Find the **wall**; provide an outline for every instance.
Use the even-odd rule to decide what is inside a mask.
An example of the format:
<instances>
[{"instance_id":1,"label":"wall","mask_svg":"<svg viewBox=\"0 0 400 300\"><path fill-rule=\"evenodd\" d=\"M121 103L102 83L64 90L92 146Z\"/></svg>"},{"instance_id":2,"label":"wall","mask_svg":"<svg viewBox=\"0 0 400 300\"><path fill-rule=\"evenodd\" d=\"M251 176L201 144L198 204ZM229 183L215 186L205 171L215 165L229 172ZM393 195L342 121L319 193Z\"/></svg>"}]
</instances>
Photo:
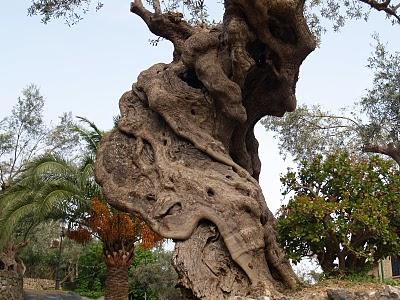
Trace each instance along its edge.
<instances>
[{"instance_id":1,"label":"wall","mask_svg":"<svg viewBox=\"0 0 400 300\"><path fill-rule=\"evenodd\" d=\"M1 270L0 271L0 300L22 300L23 298L23 277L16 272L15 271Z\"/></svg>"}]
</instances>

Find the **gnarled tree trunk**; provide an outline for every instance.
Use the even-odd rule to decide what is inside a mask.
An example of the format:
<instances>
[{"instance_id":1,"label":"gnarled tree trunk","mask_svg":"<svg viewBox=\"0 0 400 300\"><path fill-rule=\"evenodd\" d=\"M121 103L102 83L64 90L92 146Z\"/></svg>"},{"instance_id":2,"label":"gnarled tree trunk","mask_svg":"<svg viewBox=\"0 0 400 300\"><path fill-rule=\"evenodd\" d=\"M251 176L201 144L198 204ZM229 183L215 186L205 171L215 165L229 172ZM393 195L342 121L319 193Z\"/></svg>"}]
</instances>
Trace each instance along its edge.
<instances>
[{"instance_id":1,"label":"gnarled tree trunk","mask_svg":"<svg viewBox=\"0 0 400 300\"><path fill-rule=\"evenodd\" d=\"M225 0L225 12L222 24L209 28L189 26L178 13L161 13L156 0L153 14L137 0L131 6L131 11L141 17L153 33L171 41L174 46L174 60L169 64L157 64L142 72L131 90L125 93L120 100L121 118L116 129L103 139L97 158L96 176L111 204L123 210L140 213L152 228L162 236L176 240L175 262L180 278L180 283L192 297L200 299L221 299L236 295L277 294L282 287L294 288L298 282L288 262L277 245L274 227L275 219L266 206L258 180L261 165L258 155L258 144L253 132L254 124L267 114L280 116L296 108L295 90L300 64L316 45L303 17L303 2L296 0Z\"/></svg>"}]
</instances>

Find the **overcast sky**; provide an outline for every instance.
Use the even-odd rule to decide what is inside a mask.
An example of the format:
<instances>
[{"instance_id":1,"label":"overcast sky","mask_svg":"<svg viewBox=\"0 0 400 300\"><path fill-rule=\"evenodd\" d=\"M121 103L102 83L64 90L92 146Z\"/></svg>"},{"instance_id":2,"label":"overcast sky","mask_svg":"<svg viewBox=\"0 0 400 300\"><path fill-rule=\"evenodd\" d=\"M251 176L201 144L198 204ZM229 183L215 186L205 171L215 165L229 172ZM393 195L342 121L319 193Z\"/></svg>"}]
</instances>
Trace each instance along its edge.
<instances>
[{"instance_id":1,"label":"overcast sky","mask_svg":"<svg viewBox=\"0 0 400 300\"><path fill-rule=\"evenodd\" d=\"M129 12L129 1L105 1L105 6L97 13L91 13L77 25L70 28L61 21L54 21L46 25L42 24L39 17L28 17L26 12L31 0L4 1L0 14L0 119L8 115L22 89L30 83L34 83L38 85L46 99L45 114L48 121L57 119L62 113L71 111L74 115L87 117L103 129L111 128L114 116L118 114L118 99L135 82L139 72L158 62L167 62L171 60L172 51L168 42L163 42L157 47L151 46L148 41L152 36L139 18ZM297 90L298 103L319 104L329 110L335 110L346 105L350 105L359 99L372 82L371 73L366 67L367 59L373 49L371 36L375 31L380 34L382 41L388 41L390 50L400 50L400 25L392 26L382 13L373 13L369 23L361 21L350 23L338 33L328 33L323 38L321 48L314 51L302 65ZM260 142L260 155L263 166L260 182L270 208L275 212L281 202L279 174L285 171L290 162L281 160L275 140L259 125L256 129L256 134ZM217 19L220 12L216 6L211 9L212 16Z\"/></svg>"}]
</instances>

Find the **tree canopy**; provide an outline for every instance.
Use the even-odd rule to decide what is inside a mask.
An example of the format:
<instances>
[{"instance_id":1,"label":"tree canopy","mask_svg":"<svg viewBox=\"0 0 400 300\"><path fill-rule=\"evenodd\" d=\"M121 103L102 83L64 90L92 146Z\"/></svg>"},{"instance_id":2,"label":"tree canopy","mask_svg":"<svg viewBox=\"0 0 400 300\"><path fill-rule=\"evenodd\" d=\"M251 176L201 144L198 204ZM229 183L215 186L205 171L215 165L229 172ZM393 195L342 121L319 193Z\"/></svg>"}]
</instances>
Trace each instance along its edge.
<instances>
[{"instance_id":1,"label":"tree canopy","mask_svg":"<svg viewBox=\"0 0 400 300\"><path fill-rule=\"evenodd\" d=\"M363 0L339 1L326 1L314 0L306 2L304 13L307 19L308 24L318 41L326 29L325 19L331 24L333 30L338 31L350 19L361 19L368 20L371 10L385 13L393 24L400 24L400 17L399 10L400 4L395 1ZM84 14L93 9L97 11L104 6L103 1L95 0L33 0L31 5L28 9L28 15L41 15L43 23L47 23L53 19L62 19L69 25L73 25L82 20ZM153 6L155 10L167 12L178 12L184 16L190 24L196 25L205 24L211 24L216 21L209 19L207 1L203 0L145 0L146 4ZM157 44L160 39L156 39L153 44ZM142 2L135 0L134 2Z\"/></svg>"},{"instance_id":2,"label":"tree canopy","mask_svg":"<svg viewBox=\"0 0 400 300\"><path fill-rule=\"evenodd\" d=\"M400 250L400 245L398 237L400 222L400 205L398 199L400 183L400 172L389 162L376 157L364 159L345 153L335 153L326 157L318 156L311 160L302 161L297 172L290 171L281 178L284 188L284 195L291 195L288 204L281 207L278 216L277 226L280 242L289 257L297 262L303 257L309 257L316 256L324 272L331 273L347 273L364 271L373 263L390 255L396 255Z\"/></svg>"},{"instance_id":3,"label":"tree canopy","mask_svg":"<svg viewBox=\"0 0 400 300\"><path fill-rule=\"evenodd\" d=\"M301 106L294 112L286 114L283 118L268 116L261 121L265 128L275 132L278 139L281 153L290 153L298 161L317 154L326 154L339 149L345 149L349 151L378 153L390 157L400 165L400 52L390 53L382 42L375 36L376 43L374 51L370 57L368 67L375 73L372 87L368 89L364 97L358 102L354 108L348 107L335 114L325 110L319 106L309 107L305 105Z\"/></svg>"}]
</instances>

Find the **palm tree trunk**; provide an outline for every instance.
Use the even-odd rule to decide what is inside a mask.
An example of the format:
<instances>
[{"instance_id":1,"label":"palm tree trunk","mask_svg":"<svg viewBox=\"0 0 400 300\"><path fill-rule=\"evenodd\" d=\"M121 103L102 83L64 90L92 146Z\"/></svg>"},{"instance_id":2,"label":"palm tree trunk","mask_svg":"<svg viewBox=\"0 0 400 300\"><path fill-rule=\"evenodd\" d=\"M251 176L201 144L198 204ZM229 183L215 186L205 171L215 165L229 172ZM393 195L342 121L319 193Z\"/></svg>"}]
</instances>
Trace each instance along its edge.
<instances>
[{"instance_id":1,"label":"palm tree trunk","mask_svg":"<svg viewBox=\"0 0 400 300\"><path fill-rule=\"evenodd\" d=\"M129 266L115 266L117 267L107 265L107 270L105 286L105 300L127 300L128 296L129 289L128 278L128 270Z\"/></svg>"},{"instance_id":2,"label":"palm tree trunk","mask_svg":"<svg viewBox=\"0 0 400 300\"><path fill-rule=\"evenodd\" d=\"M129 267L132 261L134 252L133 245L128 246L123 244L116 243L112 246L105 243L104 246L104 258L107 268L106 280L105 285L105 300L127 300L129 291L128 274Z\"/></svg>"}]
</instances>

